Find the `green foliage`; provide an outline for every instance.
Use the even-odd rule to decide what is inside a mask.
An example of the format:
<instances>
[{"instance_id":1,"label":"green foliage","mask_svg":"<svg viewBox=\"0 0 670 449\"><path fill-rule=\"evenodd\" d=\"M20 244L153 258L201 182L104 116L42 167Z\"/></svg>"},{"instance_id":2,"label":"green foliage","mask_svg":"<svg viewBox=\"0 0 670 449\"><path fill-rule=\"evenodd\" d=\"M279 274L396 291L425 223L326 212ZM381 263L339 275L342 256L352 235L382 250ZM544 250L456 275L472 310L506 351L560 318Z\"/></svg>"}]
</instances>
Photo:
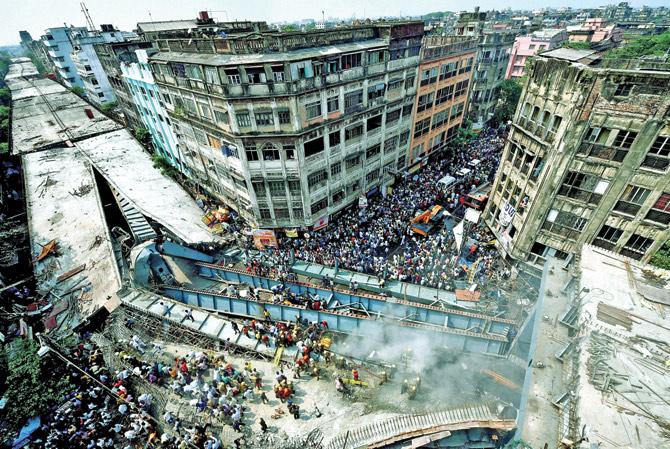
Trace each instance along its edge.
<instances>
[{"instance_id":1,"label":"green foliage","mask_svg":"<svg viewBox=\"0 0 670 449\"><path fill-rule=\"evenodd\" d=\"M44 75L48 73L46 68L39 58L32 52L27 52L27 56L33 63L40 74Z\"/></svg>"},{"instance_id":2,"label":"green foliage","mask_svg":"<svg viewBox=\"0 0 670 449\"><path fill-rule=\"evenodd\" d=\"M605 54L605 59L637 59L643 56L664 56L670 47L670 31L658 35L641 37L621 47L611 50Z\"/></svg>"},{"instance_id":3,"label":"green foliage","mask_svg":"<svg viewBox=\"0 0 670 449\"><path fill-rule=\"evenodd\" d=\"M660 268L670 270L670 241L668 241L653 255L650 261L651 264Z\"/></svg>"},{"instance_id":4,"label":"green foliage","mask_svg":"<svg viewBox=\"0 0 670 449\"><path fill-rule=\"evenodd\" d=\"M562 45L563 48L574 49L590 49L590 43L588 42L581 42L565 41Z\"/></svg>"},{"instance_id":5,"label":"green foliage","mask_svg":"<svg viewBox=\"0 0 670 449\"><path fill-rule=\"evenodd\" d=\"M513 118L522 90L522 85L517 81L510 79L502 82L500 88L500 100L494 113L494 120L498 123L505 123Z\"/></svg>"},{"instance_id":6,"label":"green foliage","mask_svg":"<svg viewBox=\"0 0 670 449\"><path fill-rule=\"evenodd\" d=\"M10 105L9 104L11 98L11 94L8 88L0 88L0 106Z\"/></svg>"},{"instance_id":7,"label":"green foliage","mask_svg":"<svg viewBox=\"0 0 670 449\"><path fill-rule=\"evenodd\" d=\"M84 89L78 86L74 86L69 89L69 90L77 95L82 96L83 96L84 92Z\"/></svg>"},{"instance_id":8,"label":"green foliage","mask_svg":"<svg viewBox=\"0 0 670 449\"><path fill-rule=\"evenodd\" d=\"M175 106L174 113L176 115L182 117L186 117L186 111L184 107L180 106Z\"/></svg>"},{"instance_id":9,"label":"green foliage","mask_svg":"<svg viewBox=\"0 0 670 449\"><path fill-rule=\"evenodd\" d=\"M11 57L8 53L4 52L0 52L0 87L4 87L5 85L4 78L9 69L10 61Z\"/></svg>"},{"instance_id":10,"label":"green foliage","mask_svg":"<svg viewBox=\"0 0 670 449\"><path fill-rule=\"evenodd\" d=\"M156 153L152 155L153 166L159 169L163 174L172 178L177 179L179 175L179 171L170 163L168 158L160 154Z\"/></svg>"},{"instance_id":11,"label":"green foliage","mask_svg":"<svg viewBox=\"0 0 670 449\"><path fill-rule=\"evenodd\" d=\"M8 399L7 406L7 420L16 428L20 427L29 418L36 415L45 413L50 405L62 399L70 386L68 379L59 374L60 369L49 356L41 360L37 353L37 345L34 341L20 340L8 355L8 374L6 382L7 388L6 395Z\"/></svg>"},{"instance_id":12,"label":"green foliage","mask_svg":"<svg viewBox=\"0 0 670 449\"><path fill-rule=\"evenodd\" d=\"M136 139L144 144L148 144L150 137L150 133L148 129L144 128L135 128L134 133L134 135Z\"/></svg>"},{"instance_id":13,"label":"green foliage","mask_svg":"<svg viewBox=\"0 0 670 449\"><path fill-rule=\"evenodd\" d=\"M299 27L297 25L293 24L282 25L281 30L283 32L294 32L299 31Z\"/></svg>"},{"instance_id":14,"label":"green foliage","mask_svg":"<svg viewBox=\"0 0 670 449\"><path fill-rule=\"evenodd\" d=\"M9 113L10 111L9 107L5 106L0 106L0 120L3 120L9 117Z\"/></svg>"},{"instance_id":15,"label":"green foliage","mask_svg":"<svg viewBox=\"0 0 670 449\"><path fill-rule=\"evenodd\" d=\"M0 154L4 154L8 153L9 149L8 147L8 143L0 143Z\"/></svg>"},{"instance_id":16,"label":"green foliage","mask_svg":"<svg viewBox=\"0 0 670 449\"><path fill-rule=\"evenodd\" d=\"M111 103L106 103L100 106L101 111L105 113L109 113L114 110L117 106L117 103L115 102L109 102Z\"/></svg>"}]
</instances>

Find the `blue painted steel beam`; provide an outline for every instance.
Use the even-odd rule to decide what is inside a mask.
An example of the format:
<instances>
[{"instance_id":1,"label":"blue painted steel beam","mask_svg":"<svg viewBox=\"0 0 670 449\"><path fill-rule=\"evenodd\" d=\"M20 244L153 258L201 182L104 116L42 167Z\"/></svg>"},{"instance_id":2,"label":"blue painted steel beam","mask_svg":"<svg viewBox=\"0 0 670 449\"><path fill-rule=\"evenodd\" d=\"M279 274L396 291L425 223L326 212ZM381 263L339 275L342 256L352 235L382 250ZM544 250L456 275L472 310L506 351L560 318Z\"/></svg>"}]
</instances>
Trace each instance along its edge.
<instances>
[{"instance_id":1,"label":"blue painted steel beam","mask_svg":"<svg viewBox=\"0 0 670 449\"><path fill-rule=\"evenodd\" d=\"M390 297L383 297L371 294L327 289L315 285L293 282L284 282L285 287L293 293L299 295L306 293L316 294L323 298L328 299L327 308L331 308L339 305L359 305L372 315L381 315L398 319L408 319L412 321L445 327L451 329L475 331L481 333L485 332L503 336L507 335L514 322L510 320L454 309L446 309L409 301L405 301ZM217 265L198 263L197 267L200 275L207 278L216 279L234 283L242 283L265 289L269 289L281 283L277 280L258 276L240 270L228 269Z\"/></svg>"},{"instance_id":2,"label":"blue painted steel beam","mask_svg":"<svg viewBox=\"0 0 670 449\"><path fill-rule=\"evenodd\" d=\"M394 319L384 319L374 316L368 317L340 311L322 310L311 310L301 306L260 302L244 298L230 297L215 291L188 289L172 286L163 286L164 294L187 305L225 313L251 317L262 318L264 309L268 311L273 320L293 321L298 317L313 322L327 322L330 329L334 331L378 338L386 333L397 338L406 333L408 341L422 334L438 345L444 345L459 350L492 354L503 354L508 345L506 337L477 333L458 329L419 323L402 322Z\"/></svg>"}]
</instances>

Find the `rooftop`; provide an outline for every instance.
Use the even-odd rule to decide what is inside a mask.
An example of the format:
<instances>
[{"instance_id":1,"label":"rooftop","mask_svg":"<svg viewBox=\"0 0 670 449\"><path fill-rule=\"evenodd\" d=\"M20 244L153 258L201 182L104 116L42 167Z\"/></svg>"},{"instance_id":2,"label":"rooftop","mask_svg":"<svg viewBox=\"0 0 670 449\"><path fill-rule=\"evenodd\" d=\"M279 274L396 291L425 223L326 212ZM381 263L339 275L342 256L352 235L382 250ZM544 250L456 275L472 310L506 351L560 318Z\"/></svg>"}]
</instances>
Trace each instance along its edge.
<instances>
[{"instance_id":1,"label":"rooftop","mask_svg":"<svg viewBox=\"0 0 670 449\"><path fill-rule=\"evenodd\" d=\"M557 49L546 51L542 53L542 57L546 57L576 62L588 63L584 61L591 61L598 59L597 50L583 49L557 48Z\"/></svg>"},{"instance_id":2,"label":"rooftop","mask_svg":"<svg viewBox=\"0 0 670 449\"><path fill-rule=\"evenodd\" d=\"M218 65L230 65L293 61L309 58L322 57L344 53L367 50L373 48L386 46L387 42L383 39L371 39L364 41L344 44L298 49L287 52L273 53L228 54L195 53L185 52L159 52L151 57L151 61L178 62L183 62L197 64Z\"/></svg>"}]
</instances>

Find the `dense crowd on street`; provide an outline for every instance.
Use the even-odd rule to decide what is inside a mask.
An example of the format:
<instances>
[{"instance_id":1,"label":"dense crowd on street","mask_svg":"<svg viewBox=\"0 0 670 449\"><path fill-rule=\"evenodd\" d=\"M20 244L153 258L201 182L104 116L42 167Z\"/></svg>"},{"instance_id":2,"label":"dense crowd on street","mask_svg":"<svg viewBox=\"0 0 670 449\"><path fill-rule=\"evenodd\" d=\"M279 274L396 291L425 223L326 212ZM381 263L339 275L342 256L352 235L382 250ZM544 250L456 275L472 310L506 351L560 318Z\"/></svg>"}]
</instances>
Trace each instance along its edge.
<instances>
[{"instance_id":1,"label":"dense crowd on street","mask_svg":"<svg viewBox=\"0 0 670 449\"><path fill-rule=\"evenodd\" d=\"M492 182L498 165L504 140L504 130L491 128L486 130L459 152L448 153L433 161L415 174L407 174L404 180L396 183L388 195L371 198L365 208L350 208L337 217L324 229L310 233L308 238L285 238L280 240L280 250L269 250L266 256L276 262L285 263L291 250L297 259L333 266L337 264L341 268L372 274L385 279L395 279L438 288L449 288L450 280L466 275L458 261L460 255L453 246L454 238L449 227L443 227L427 238L411 231L411 222L414 217L435 205L441 205L457 219L463 214L463 205L468 195L484 184ZM496 267L493 249L484 249L480 247L475 257L480 260L479 272L485 275ZM479 226L468 236L481 244L492 239L483 226ZM468 167L468 162L476 159L482 161L465 176L454 175L462 168ZM457 179L449 187L437 182L447 174Z\"/></svg>"}]
</instances>

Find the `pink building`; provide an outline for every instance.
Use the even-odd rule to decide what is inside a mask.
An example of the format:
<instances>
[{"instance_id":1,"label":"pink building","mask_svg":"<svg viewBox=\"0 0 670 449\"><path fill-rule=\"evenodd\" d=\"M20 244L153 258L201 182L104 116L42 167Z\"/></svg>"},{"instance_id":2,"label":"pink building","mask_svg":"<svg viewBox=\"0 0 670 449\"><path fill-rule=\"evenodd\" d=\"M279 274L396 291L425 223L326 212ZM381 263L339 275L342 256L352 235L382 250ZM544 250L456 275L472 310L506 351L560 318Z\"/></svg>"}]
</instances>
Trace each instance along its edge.
<instances>
[{"instance_id":1,"label":"pink building","mask_svg":"<svg viewBox=\"0 0 670 449\"><path fill-rule=\"evenodd\" d=\"M622 29L616 28L614 24L608 25L606 20L602 18L592 18L587 20L581 25L567 27L570 42L600 42L610 38L615 42L619 42L622 37Z\"/></svg>"},{"instance_id":2,"label":"pink building","mask_svg":"<svg viewBox=\"0 0 670 449\"><path fill-rule=\"evenodd\" d=\"M505 76L506 79L523 77L525 74L525 65L528 58L537 54L542 51L550 50L558 47L569 38L565 29L545 29L537 31L525 36L520 36L516 38L511 51L510 57Z\"/></svg>"}]
</instances>

